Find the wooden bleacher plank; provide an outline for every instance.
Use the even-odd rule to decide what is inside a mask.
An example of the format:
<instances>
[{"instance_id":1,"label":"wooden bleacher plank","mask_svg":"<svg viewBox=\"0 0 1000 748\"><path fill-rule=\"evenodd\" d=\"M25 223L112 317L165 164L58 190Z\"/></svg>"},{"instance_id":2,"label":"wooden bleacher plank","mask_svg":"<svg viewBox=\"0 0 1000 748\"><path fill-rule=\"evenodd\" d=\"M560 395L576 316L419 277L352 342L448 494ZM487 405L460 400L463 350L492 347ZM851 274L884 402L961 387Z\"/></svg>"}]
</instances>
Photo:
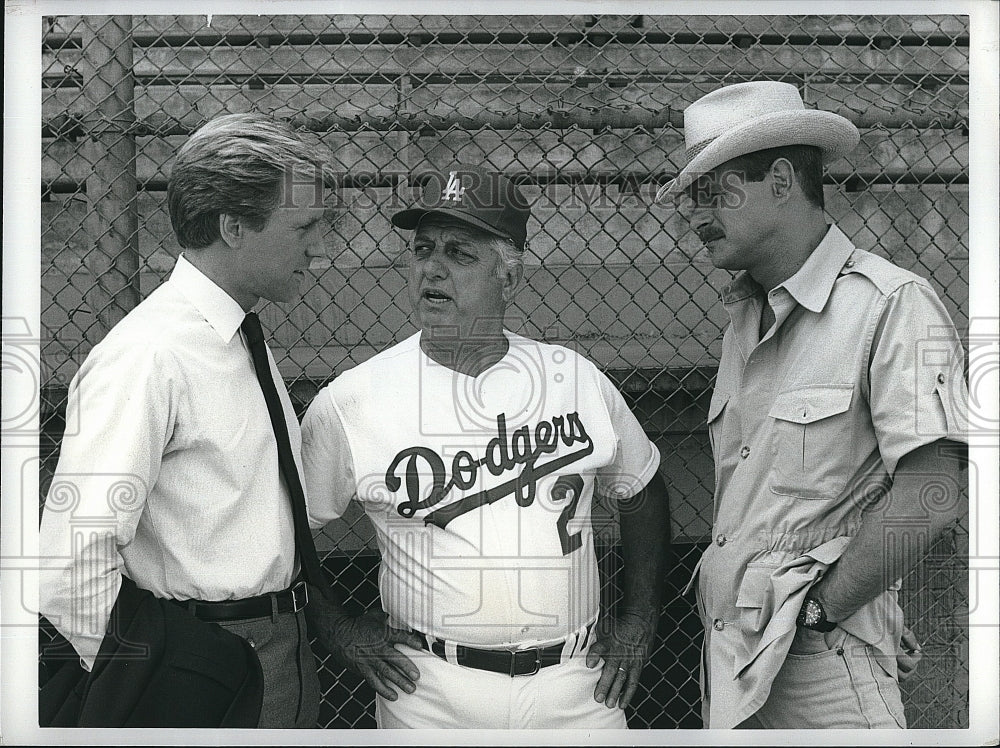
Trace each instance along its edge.
<instances>
[{"instance_id":1,"label":"wooden bleacher plank","mask_svg":"<svg viewBox=\"0 0 1000 748\"><path fill-rule=\"evenodd\" d=\"M683 109L707 92L739 79L696 76L684 81L650 81L613 75L585 82L514 77L493 81L429 83L403 88L401 82L270 83L259 89L224 83L210 84L194 80L136 87L135 116L142 124L156 132L190 132L216 114L253 110L267 112L314 129L344 127L355 121L379 129L391 129L398 118L462 120L504 129L519 123L540 125L549 117L615 125L618 118L649 127L681 126ZM918 81L843 80L813 77L805 87L793 76L790 80L801 88L808 106L839 113L861 127L935 126L952 128L968 121L968 85L961 82L942 87L932 80ZM78 87L65 86L43 90L43 122L48 129L69 117L81 118L89 108Z\"/></svg>"},{"instance_id":2,"label":"wooden bleacher plank","mask_svg":"<svg viewBox=\"0 0 1000 748\"><path fill-rule=\"evenodd\" d=\"M661 180L676 174L687 161L682 135L669 129L658 133L607 131L599 133L573 129L564 131L455 131L431 137L408 137L406 133L325 133L318 137L330 148L332 172L350 178L376 180L388 185L405 183L412 173L443 167L454 160L487 163L490 168L542 184L552 179L588 183L631 178L636 185ZM864 130L861 145L851 154L829 165L828 174L839 182L854 176L864 180L953 181L968 180L968 136L959 130L878 129ZM57 184L62 191L84 182L92 167L86 155L76 143L62 140L47 141L42 157L42 184ZM137 147L137 176L141 184L156 182L163 189L175 154L186 139L184 135L164 138L140 138Z\"/></svg>"},{"instance_id":3,"label":"wooden bleacher plank","mask_svg":"<svg viewBox=\"0 0 1000 748\"><path fill-rule=\"evenodd\" d=\"M460 116L497 127L515 118L514 114L543 116L554 113L570 119L592 112L605 113L610 124L617 111L627 112L639 123L645 118L652 126L681 125L683 109L705 94L723 85L738 82L736 78L721 79L692 75L692 80L683 82L611 78L580 84L544 80L468 83L432 83L416 87L399 108L405 115L451 117ZM968 120L968 85L924 86L904 81L886 83L822 78L810 81L803 93L807 106L841 114L860 127L896 127L911 123L916 126L953 126ZM791 82L802 88L800 81L793 78Z\"/></svg>"},{"instance_id":4,"label":"wooden bleacher plank","mask_svg":"<svg viewBox=\"0 0 1000 748\"><path fill-rule=\"evenodd\" d=\"M642 15L636 27L637 17L630 15L583 15L561 16L507 15L490 16L388 15L213 15L209 24L207 15L165 16L134 16L134 34L145 43L171 41L177 44L192 38L212 39L219 36L244 35L270 39L296 34L351 34L357 36L396 34L465 34L481 32L495 34L551 35L571 32L597 34L628 34L646 36L681 34L698 35L809 36L817 38L871 39L876 37L968 40L968 24L964 16L862 16L844 15L822 16L754 16ZM80 16L55 16L46 30L47 35L55 37L79 35Z\"/></svg>"},{"instance_id":5,"label":"wooden bleacher plank","mask_svg":"<svg viewBox=\"0 0 1000 748\"><path fill-rule=\"evenodd\" d=\"M267 47L224 44L206 47L138 47L134 53L134 72L138 79L200 79L204 81L257 78L287 79L292 76L349 76L354 81L403 77L439 80L451 77L482 78L501 76L529 76L581 79L615 76L663 76L669 79L703 75L769 77L786 75L887 76L923 77L965 75L968 70L968 52L956 47L892 47L886 50L864 46L795 44L754 44L745 49L731 44L672 44L540 45L503 43L481 44L430 44L415 46L400 43L395 45L283 44ZM83 53L74 47L42 51L43 76L63 76L65 66L78 67Z\"/></svg>"}]
</instances>

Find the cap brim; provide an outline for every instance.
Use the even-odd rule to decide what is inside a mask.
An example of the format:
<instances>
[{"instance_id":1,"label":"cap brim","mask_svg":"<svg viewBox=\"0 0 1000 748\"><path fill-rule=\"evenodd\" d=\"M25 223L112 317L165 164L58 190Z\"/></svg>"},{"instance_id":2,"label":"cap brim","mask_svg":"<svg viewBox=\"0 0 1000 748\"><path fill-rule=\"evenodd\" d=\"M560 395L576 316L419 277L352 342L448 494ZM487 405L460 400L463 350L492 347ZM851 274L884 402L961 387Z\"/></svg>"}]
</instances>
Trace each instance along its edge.
<instances>
[{"instance_id":1,"label":"cap brim","mask_svg":"<svg viewBox=\"0 0 1000 748\"><path fill-rule=\"evenodd\" d=\"M823 152L824 160L831 160L850 153L859 143L860 135L856 127L847 119L832 112L805 109L791 112L782 112L754 119L718 137L688 163L676 178L660 187L655 198L657 202L676 195L693 183L698 177L734 158L753 152L782 146L807 145L819 147Z\"/></svg>"},{"instance_id":2,"label":"cap brim","mask_svg":"<svg viewBox=\"0 0 1000 748\"><path fill-rule=\"evenodd\" d=\"M416 229L422 219L429 215L436 215L460 221L492 235L514 241L512 237L477 217L459 209L441 210L437 209L411 208L397 212L390 217L391 223L399 228L410 230Z\"/></svg>"}]
</instances>

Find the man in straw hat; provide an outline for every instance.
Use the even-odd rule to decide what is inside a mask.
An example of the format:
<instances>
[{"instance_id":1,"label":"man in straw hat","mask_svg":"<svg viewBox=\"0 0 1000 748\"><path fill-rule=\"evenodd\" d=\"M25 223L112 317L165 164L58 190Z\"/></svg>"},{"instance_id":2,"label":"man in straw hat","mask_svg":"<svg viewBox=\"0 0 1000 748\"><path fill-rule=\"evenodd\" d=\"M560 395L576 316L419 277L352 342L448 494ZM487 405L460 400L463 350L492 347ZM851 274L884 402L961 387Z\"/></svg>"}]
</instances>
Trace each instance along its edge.
<instances>
[{"instance_id":1,"label":"man in straw hat","mask_svg":"<svg viewBox=\"0 0 1000 748\"><path fill-rule=\"evenodd\" d=\"M860 140L855 125L837 114L806 109L795 86L765 81L732 85L707 94L685 110L684 124L689 163L657 196L677 196L716 267L741 272L721 293L729 319L708 418L716 471L712 541L698 564L697 599L705 630L703 665L703 711L706 727L792 728L905 727L897 677L914 665L897 600L900 578L927 550L934 538L960 515L966 390L961 344L947 312L927 281L855 246L824 214L822 162L851 152Z\"/></svg>"},{"instance_id":2,"label":"man in straw hat","mask_svg":"<svg viewBox=\"0 0 1000 748\"><path fill-rule=\"evenodd\" d=\"M384 609L365 619L365 630L331 636L331 647L358 650L350 637L372 653L370 662L354 658L378 693L376 719L382 728L626 728L624 709L635 691L656 629L668 523L665 485L658 473L659 455L616 388L594 364L570 349L531 340L506 330L503 318L521 280L529 209L521 189L502 176L458 163L423 180L421 205L393 214L394 225L414 232L409 254L408 291L419 332L340 376L316 396L303 421L303 454L314 527L340 516L354 499L373 522L381 553L379 584ZM598 623L600 592L590 507L598 494L618 504L624 561L622 605Z\"/></svg>"}]
</instances>

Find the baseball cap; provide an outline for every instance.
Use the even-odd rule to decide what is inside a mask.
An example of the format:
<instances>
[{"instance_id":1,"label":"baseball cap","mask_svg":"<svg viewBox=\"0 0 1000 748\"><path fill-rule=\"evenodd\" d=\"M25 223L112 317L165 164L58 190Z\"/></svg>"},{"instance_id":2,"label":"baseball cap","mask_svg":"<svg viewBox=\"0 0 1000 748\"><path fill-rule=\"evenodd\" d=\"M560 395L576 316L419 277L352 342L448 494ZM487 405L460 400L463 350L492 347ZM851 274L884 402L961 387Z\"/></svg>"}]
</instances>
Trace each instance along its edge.
<instances>
[{"instance_id":1,"label":"baseball cap","mask_svg":"<svg viewBox=\"0 0 1000 748\"><path fill-rule=\"evenodd\" d=\"M523 250L527 235L526 227L530 212L528 202L519 187L501 174L487 171L477 166L456 163L444 169L425 172L418 206L397 212L391 216L391 223L402 229L414 229L425 216L434 214L451 217L494 235L511 239L519 249Z\"/></svg>"}]
</instances>

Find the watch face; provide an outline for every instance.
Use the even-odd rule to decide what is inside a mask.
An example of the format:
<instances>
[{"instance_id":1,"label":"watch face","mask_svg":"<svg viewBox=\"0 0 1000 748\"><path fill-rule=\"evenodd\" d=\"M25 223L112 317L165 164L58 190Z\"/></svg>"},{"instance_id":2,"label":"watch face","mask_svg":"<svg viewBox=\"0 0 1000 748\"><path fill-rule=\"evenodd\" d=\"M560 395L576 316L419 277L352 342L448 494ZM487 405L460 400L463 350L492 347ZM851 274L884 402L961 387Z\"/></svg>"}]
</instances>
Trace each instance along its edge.
<instances>
[{"instance_id":1,"label":"watch face","mask_svg":"<svg viewBox=\"0 0 1000 748\"><path fill-rule=\"evenodd\" d=\"M822 608L818 602L811 598L807 598L804 603L799 616L799 625L809 628L813 627L820 623L824 617Z\"/></svg>"},{"instance_id":2,"label":"watch face","mask_svg":"<svg viewBox=\"0 0 1000 748\"><path fill-rule=\"evenodd\" d=\"M811 626L816 624L820 621L821 613L819 606L814 600L807 600L806 617L806 624Z\"/></svg>"}]
</instances>

